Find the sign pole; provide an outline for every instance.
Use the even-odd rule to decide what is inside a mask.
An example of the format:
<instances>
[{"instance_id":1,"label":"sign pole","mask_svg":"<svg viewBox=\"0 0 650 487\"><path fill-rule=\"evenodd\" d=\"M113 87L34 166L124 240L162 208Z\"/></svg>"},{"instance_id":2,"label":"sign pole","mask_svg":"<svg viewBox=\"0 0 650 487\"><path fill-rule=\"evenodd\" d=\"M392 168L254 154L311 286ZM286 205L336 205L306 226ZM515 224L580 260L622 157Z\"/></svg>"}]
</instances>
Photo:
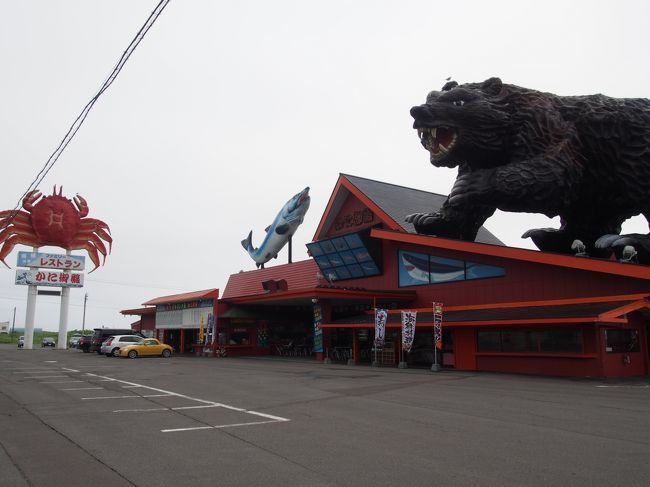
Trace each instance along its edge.
<instances>
[{"instance_id":1,"label":"sign pole","mask_svg":"<svg viewBox=\"0 0 650 487\"><path fill-rule=\"evenodd\" d=\"M84 335L85 331L85 325L86 309L86 305L88 298L88 293L85 293L84 300L83 310L82 325L82 335Z\"/></svg>"},{"instance_id":2,"label":"sign pole","mask_svg":"<svg viewBox=\"0 0 650 487\"><path fill-rule=\"evenodd\" d=\"M59 322L59 330L57 348L66 350L67 346L67 331L68 323L70 287L63 287L61 291L60 317ZM67 256L71 255L71 251L69 249L65 252ZM70 270L64 270L64 274L70 275Z\"/></svg>"},{"instance_id":3,"label":"sign pole","mask_svg":"<svg viewBox=\"0 0 650 487\"><path fill-rule=\"evenodd\" d=\"M35 311L37 292L37 285L29 285L27 298L26 309L24 343L24 349L33 349L33 337L34 329ZM33 247L33 253L38 253L38 247ZM31 270L37 269L37 267L30 267Z\"/></svg>"}]
</instances>

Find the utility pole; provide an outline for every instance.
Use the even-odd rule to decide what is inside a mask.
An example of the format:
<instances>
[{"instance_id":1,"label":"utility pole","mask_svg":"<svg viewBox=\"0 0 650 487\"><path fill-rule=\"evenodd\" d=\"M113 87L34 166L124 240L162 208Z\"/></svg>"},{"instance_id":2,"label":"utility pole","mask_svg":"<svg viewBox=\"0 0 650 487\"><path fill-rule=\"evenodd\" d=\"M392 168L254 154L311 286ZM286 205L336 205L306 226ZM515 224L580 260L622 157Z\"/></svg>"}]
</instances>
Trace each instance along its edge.
<instances>
[{"instance_id":1,"label":"utility pole","mask_svg":"<svg viewBox=\"0 0 650 487\"><path fill-rule=\"evenodd\" d=\"M82 335L84 335L85 327L86 306L88 296L87 292L86 294L85 292L84 301L83 311L82 326Z\"/></svg>"},{"instance_id":2,"label":"utility pole","mask_svg":"<svg viewBox=\"0 0 650 487\"><path fill-rule=\"evenodd\" d=\"M11 335L11 339L13 339L14 332L15 328L15 320L16 312L16 308L14 305L13 316L12 328Z\"/></svg>"}]
</instances>

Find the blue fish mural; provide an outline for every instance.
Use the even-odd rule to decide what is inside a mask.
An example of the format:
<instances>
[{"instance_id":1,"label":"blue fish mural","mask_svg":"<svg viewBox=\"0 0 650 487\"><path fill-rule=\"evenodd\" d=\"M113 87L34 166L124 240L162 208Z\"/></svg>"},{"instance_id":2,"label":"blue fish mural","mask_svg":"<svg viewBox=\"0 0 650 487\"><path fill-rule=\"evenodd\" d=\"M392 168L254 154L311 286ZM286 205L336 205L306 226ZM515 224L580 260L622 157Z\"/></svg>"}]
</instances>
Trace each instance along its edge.
<instances>
[{"instance_id":1,"label":"blue fish mural","mask_svg":"<svg viewBox=\"0 0 650 487\"><path fill-rule=\"evenodd\" d=\"M402 266L413 280L426 283L429 282L433 283L460 280L464 280L465 270L462 262L449 260L448 264L441 262L431 261L427 258L423 259L414 254L402 253Z\"/></svg>"},{"instance_id":2,"label":"blue fish mural","mask_svg":"<svg viewBox=\"0 0 650 487\"><path fill-rule=\"evenodd\" d=\"M309 187L306 188L291 198L283 207L277 215L271 225L266 228L266 236L259 248L253 248L252 241L252 229L246 239L242 240L241 244L255 262L258 268L273 258L277 258L279 252L289 240L299 226L303 221L310 204Z\"/></svg>"}]
</instances>

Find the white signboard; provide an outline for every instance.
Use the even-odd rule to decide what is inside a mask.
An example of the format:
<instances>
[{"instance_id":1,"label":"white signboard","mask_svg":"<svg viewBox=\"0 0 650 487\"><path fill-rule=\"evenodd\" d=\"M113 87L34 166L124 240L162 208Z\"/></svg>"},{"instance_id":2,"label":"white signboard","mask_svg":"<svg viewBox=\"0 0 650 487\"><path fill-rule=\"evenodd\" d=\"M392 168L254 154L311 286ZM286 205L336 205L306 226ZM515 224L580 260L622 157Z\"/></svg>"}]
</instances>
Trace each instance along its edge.
<instances>
[{"instance_id":1,"label":"white signboard","mask_svg":"<svg viewBox=\"0 0 650 487\"><path fill-rule=\"evenodd\" d=\"M202 318L204 323L207 323L208 317L212 312L213 308L211 307L205 307L199 308L168 311L156 311L156 329L178 329L182 328L189 329L199 329L201 320Z\"/></svg>"},{"instance_id":2,"label":"white signboard","mask_svg":"<svg viewBox=\"0 0 650 487\"><path fill-rule=\"evenodd\" d=\"M56 271L24 270L16 270L15 284L22 285L50 286L57 287L83 287L84 275L79 273L68 273Z\"/></svg>"},{"instance_id":3,"label":"white signboard","mask_svg":"<svg viewBox=\"0 0 650 487\"><path fill-rule=\"evenodd\" d=\"M18 267L29 267L50 268L63 270L80 271L84 270L85 264L85 256L79 256L43 253L19 251L18 255L17 264Z\"/></svg>"}]
</instances>

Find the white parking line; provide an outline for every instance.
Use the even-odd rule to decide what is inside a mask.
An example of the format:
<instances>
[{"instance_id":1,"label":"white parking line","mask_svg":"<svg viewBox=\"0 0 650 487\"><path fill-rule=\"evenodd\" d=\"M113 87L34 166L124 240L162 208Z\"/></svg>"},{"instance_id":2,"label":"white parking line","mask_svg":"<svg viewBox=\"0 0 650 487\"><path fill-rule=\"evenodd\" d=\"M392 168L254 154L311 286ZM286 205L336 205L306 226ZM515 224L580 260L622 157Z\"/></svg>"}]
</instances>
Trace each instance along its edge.
<instances>
[{"instance_id":1,"label":"white parking line","mask_svg":"<svg viewBox=\"0 0 650 487\"><path fill-rule=\"evenodd\" d=\"M20 369L23 371L16 371L12 373L18 374L22 374L39 373L53 372L52 368L48 369L38 369L35 368L31 369Z\"/></svg>"},{"instance_id":2,"label":"white parking line","mask_svg":"<svg viewBox=\"0 0 650 487\"><path fill-rule=\"evenodd\" d=\"M70 376L62 375L54 375L52 376L27 376L22 378L27 379L36 379L55 378L67 378Z\"/></svg>"},{"instance_id":3,"label":"white parking line","mask_svg":"<svg viewBox=\"0 0 650 487\"><path fill-rule=\"evenodd\" d=\"M65 381L53 381L41 382L41 384L52 384L71 383L81 383L85 381L79 380L67 380Z\"/></svg>"},{"instance_id":4,"label":"white parking line","mask_svg":"<svg viewBox=\"0 0 650 487\"><path fill-rule=\"evenodd\" d=\"M210 426L206 426L191 428L169 429L159 430L163 432L189 431L201 429L217 429L233 427L265 424L279 422L288 422L290 419L227 405L165 390L118 379L115 379L86 372L86 376L94 377L98 380L103 380L121 383L130 386L145 388L157 392L161 394L143 395L133 395L111 396L80 398L84 400L117 399L159 397L166 397L171 396L181 398L200 403L202 406L211 407L219 407L234 411L270 419L267 421L263 421ZM154 408L146 411L160 411L165 409ZM126 410L117 410L113 412L126 412Z\"/></svg>"},{"instance_id":5,"label":"white parking line","mask_svg":"<svg viewBox=\"0 0 650 487\"><path fill-rule=\"evenodd\" d=\"M193 427L188 428L166 429L160 431L164 433L190 431L208 429L221 429L225 428L246 426L266 424L274 423L279 422L274 420L272 421L249 422L247 423L239 423L220 425L211 426ZM288 419L284 419L284 421L289 421Z\"/></svg>"},{"instance_id":6,"label":"white parking line","mask_svg":"<svg viewBox=\"0 0 650 487\"><path fill-rule=\"evenodd\" d=\"M598 385L595 387L602 388L650 388L650 385Z\"/></svg>"},{"instance_id":7,"label":"white parking line","mask_svg":"<svg viewBox=\"0 0 650 487\"><path fill-rule=\"evenodd\" d=\"M115 413L120 412L139 412L162 411L172 411L194 409L212 408L219 407L223 407L217 404L211 405L207 405L193 406L189 406L169 408L161 408L139 409L126 409L114 410Z\"/></svg>"},{"instance_id":8,"label":"white parking line","mask_svg":"<svg viewBox=\"0 0 650 487\"><path fill-rule=\"evenodd\" d=\"M283 422L290 421L289 419L281 417L263 413L258 412L249 410L246 413L262 417L268 418L274 420L272 421Z\"/></svg>"},{"instance_id":9,"label":"white parking line","mask_svg":"<svg viewBox=\"0 0 650 487\"><path fill-rule=\"evenodd\" d=\"M142 396L132 395L126 395L122 396L113 396L93 397L86 397L80 398L83 400L93 400L114 399L135 398L142 398Z\"/></svg>"},{"instance_id":10,"label":"white parking line","mask_svg":"<svg viewBox=\"0 0 650 487\"><path fill-rule=\"evenodd\" d=\"M68 388L60 389L58 390L64 391L83 390L102 390L105 388L101 387L82 387L80 388Z\"/></svg>"},{"instance_id":11,"label":"white parking line","mask_svg":"<svg viewBox=\"0 0 650 487\"><path fill-rule=\"evenodd\" d=\"M147 409L128 409L116 410L112 411L113 413L132 412L144 412L163 411L167 411L170 409L168 408L149 408Z\"/></svg>"},{"instance_id":12,"label":"white parking line","mask_svg":"<svg viewBox=\"0 0 650 487\"><path fill-rule=\"evenodd\" d=\"M172 410L179 410L198 409L205 408L222 407L222 405L215 404L213 405L209 405L191 406L179 407L173 408L169 408Z\"/></svg>"}]
</instances>

